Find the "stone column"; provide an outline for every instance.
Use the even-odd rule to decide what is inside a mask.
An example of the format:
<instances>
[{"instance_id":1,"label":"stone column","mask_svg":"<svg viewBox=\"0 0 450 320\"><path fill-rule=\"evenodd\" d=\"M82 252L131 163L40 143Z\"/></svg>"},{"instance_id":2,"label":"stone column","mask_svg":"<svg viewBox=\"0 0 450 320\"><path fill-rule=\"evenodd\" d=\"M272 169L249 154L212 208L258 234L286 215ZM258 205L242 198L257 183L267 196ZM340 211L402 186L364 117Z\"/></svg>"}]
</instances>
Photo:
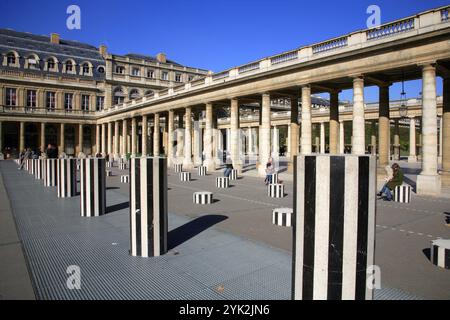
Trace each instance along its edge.
<instances>
[{"instance_id":1,"label":"stone column","mask_svg":"<svg viewBox=\"0 0 450 320\"><path fill-rule=\"evenodd\" d=\"M101 125L97 124L96 127L96 148L95 152L96 154L100 152L101 152L100 141L101 129Z\"/></svg>"},{"instance_id":2,"label":"stone column","mask_svg":"<svg viewBox=\"0 0 450 320\"><path fill-rule=\"evenodd\" d=\"M231 130L232 129L228 128L226 130L226 147L227 155L228 157L231 153Z\"/></svg>"},{"instance_id":3,"label":"stone column","mask_svg":"<svg viewBox=\"0 0 450 320\"><path fill-rule=\"evenodd\" d=\"M410 119L410 125L409 144L409 153L408 162L413 163L414 163L417 161L416 150L416 134L415 119L416 118L412 117Z\"/></svg>"},{"instance_id":4,"label":"stone column","mask_svg":"<svg viewBox=\"0 0 450 320\"><path fill-rule=\"evenodd\" d=\"M184 157L184 142L183 135L184 137L184 132L183 127L184 129L183 120L183 115L184 114L180 113L178 115L178 121L177 140L177 144L176 155L177 159L185 158Z\"/></svg>"},{"instance_id":5,"label":"stone column","mask_svg":"<svg viewBox=\"0 0 450 320\"><path fill-rule=\"evenodd\" d=\"M270 112L270 95L266 93L262 95L261 117L261 121L259 131L259 161L258 174L263 177L265 174L265 168L269 158L270 154L270 129L271 125Z\"/></svg>"},{"instance_id":6,"label":"stone column","mask_svg":"<svg viewBox=\"0 0 450 320\"><path fill-rule=\"evenodd\" d=\"M113 151L112 148L112 122L108 122L107 128L108 127L107 145L107 152L110 157L111 157Z\"/></svg>"},{"instance_id":7,"label":"stone column","mask_svg":"<svg viewBox=\"0 0 450 320\"><path fill-rule=\"evenodd\" d=\"M200 117L200 113L195 111L194 115L194 119L193 138L193 149L194 165L195 167L203 165L202 164L202 147L201 138Z\"/></svg>"},{"instance_id":8,"label":"stone column","mask_svg":"<svg viewBox=\"0 0 450 320\"><path fill-rule=\"evenodd\" d=\"M60 153L63 152L65 153L65 124L63 123L61 123L60 128L60 146L59 151Z\"/></svg>"},{"instance_id":9,"label":"stone column","mask_svg":"<svg viewBox=\"0 0 450 320\"><path fill-rule=\"evenodd\" d=\"M106 156L107 151L106 148L106 124L104 123L102 124L101 141L101 146L102 144L101 150L102 156Z\"/></svg>"},{"instance_id":10,"label":"stone column","mask_svg":"<svg viewBox=\"0 0 450 320\"><path fill-rule=\"evenodd\" d=\"M394 160L398 161L399 159L400 161L400 149L399 130L399 119L395 119L394 122L395 127L394 128Z\"/></svg>"},{"instance_id":11,"label":"stone column","mask_svg":"<svg viewBox=\"0 0 450 320\"><path fill-rule=\"evenodd\" d=\"M45 150L45 145L46 147L45 140L45 123L43 122L41 123L40 140L40 149L43 153ZM0 125L0 141L1 139L1 123ZM1 144L1 140L0 143L0 152L2 151Z\"/></svg>"},{"instance_id":12,"label":"stone column","mask_svg":"<svg viewBox=\"0 0 450 320\"><path fill-rule=\"evenodd\" d=\"M19 152L23 151L25 148L25 122L20 122L19 133Z\"/></svg>"},{"instance_id":13,"label":"stone column","mask_svg":"<svg viewBox=\"0 0 450 320\"><path fill-rule=\"evenodd\" d=\"M132 156L136 156L137 152L137 121L136 117L132 117L131 122L132 127L131 132L131 152Z\"/></svg>"},{"instance_id":14,"label":"stone column","mask_svg":"<svg viewBox=\"0 0 450 320\"><path fill-rule=\"evenodd\" d=\"M142 137L141 146L142 152L141 152L143 157L146 157L148 154L148 119L147 115L143 115L142 118Z\"/></svg>"},{"instance_id":15,"label":"stone column","mask_svg":"<svg viewBox=\"0 0 450 320\"><path fill-rule=\"evenodd\" d=\"M153 155L155 156L159 156L160 152L160 117L159 113L155 113L154 116L154 123L153 150Z\"/></svg>"},{"instance_id":16,"label":"stone column","mask_svg":"<svg viewBox=\"0 0 450 320\"><path fill-rule=\"evenodd\" d=\"M324 154L325 152L325 124L326 123L322 122L320 124L320 153Z\"/></svg>"},{"instance_id":17,"label":"stone column","mask_svg":"<svg viewBox=\"0 0 450 320\"><path fill-rule=\"evenodd\" d=\"M247 142L248 148L247 152L249 156L253 156L254 155L253 142L253 136L252 127L248 127L247 130Z\"/></svg>"},{"instance_id":18,"label":"stone column","mask_svg":"<svg viewBox=\"0 0 450 320\"><path fill-rule=\"evenodd\" d=\"M339 144L338 146L340 134L339 119L339 91L331 91L330 94L330 112L329 135L329 150L330 154L338 154L339 150Z\"/></svg>"},{"instance_id":19,"label":"stone column","mask_svg":"<svg viewBox=\"0 0 450 320\"><path fill-rule=\"evenodd\" d=\"M114 126L114 158L116 159L120 158L119 140L120 133L119 128L119 121L115 121Z\"/></svg>"},{"instance_id":20,"label":"stone column","mask_svg":"<svg viewBox=\"0 0 450 320\"><path fill-rule=\"evenodd\" d=\"M376 132L376 125L375 120L372 120L371 123L371 142L372 150L371 154L374 155L376 155L377 154L376 149L377 149Z\"/></svg>"},{"instance_id":21,"label":"stone column","mask_svg":"<svg viewBox=\"0 0 450 320\"><path fill-rule=\"evenodd\" d=\"M184 153L183 170L188 170L193 169L192 154L192 135L191 137L192 127L191 121L192 115L192 111L191 107L186 107L185 116L185 124L184 145Z\"/></svg>"},{"instance_id":22,"label":"stone column","mask_svg":"<svg viewBox=\"0 0 450 320\"><path fill-rule=\"evenodd\" d=\"M213 157L213 151L212 147L213 141L213 107L211 103L207 103L206 106L205 132L204 141L205 159L204 164L207 168L207 171L210 172L214 171L215 167Z\"/></svg>"},{"instance_id":23,"label":"stone column","mask_svg":"<svg viewBox=\"0 0 450 320\"><path fill-rule=\"evenodd\" d=\"M276 158L279 157L279 130L276 125L275 127L274 125L273 130L272 147L272 157Z\"/></svg>"},{"instance_id":24,"label":"stone column","mask_svg":"<svg viewBox=\"0 0 450 320\"><path fill-rule=\"evenodd\" d=\"M127 142L128 128L127 119L123 119L122 122L122 149L121 154L122 152L122 157L125 157L128 152L127 146Z\"/></svg>"},{"instance_id":25,"label":"stone column","mask_svg":"<svg viewBox=\"0 0 450 320\"><path fill-rule=\"evenodd\" d=\"M442 159L443 145L443 129L442 131L443 125L443 119L442 115L439 119L439 147L438 162L441 163L442 163Z\"/></svg>"},{"instance_id":26,"label":"stone column","mask_svg":"<svg viewBox=\"0 0 450 320\"><path fill-rule=\"evenodd\" d=\"M3 136L2 127L2 123L0 120L0 153L4 152L3 151ZM3 103L1 99L1 92L0 95L0 103ZM2 89L3 88L0 88L0 92ZM21 151L20 149L19 152Z\"/></svg>"},{"instance_id":27,"label":"stone column","mask_svg":"<svg viewBox=\"0 0 450 320\"><path fill-rule=\"evenodd\" d=\"M301 136L301 154L310 154L312 151L312 133L311 110L311 90L310 86L302 86L302 103Z\"/></svg>"},{"instance_id":28,"label":"stone column","mask_svg":"<svg viewBox=\"0 0 450 320\"><path fill-rule=\"evenodd\" d=\"M168 114L168 118L167 116L166 121L168 128L168 138L167 153L168 165L171 169L173 162L173 142L175 137L174 136L174 111L169 109Z\"/></svg>"},{"instance_id":29,"label":"stone column","mask_svg":"<svg viewBox=\"0 0 450 320\"><path fill-rule=\"evenodd\" d=\"M379 159L378 164L380 171L384 173L384 167L389 165L390 136L390 125L389 102L389 85L379 86L379 110L378 133L378 147Z\"/></svg>"},{"instance_id":30,"label":"stone column","mask_svg":"<svg viewBox=\"0 0 450 320\"><path fill-rule=\"evenodd\" d=\"M361 155L365 154L365 125L364 102L364 81L362 77L358 77L353 80L353 137L352 153L357 155Z\"/></svg>"},{"instance_id":31,"label":"stone column","mask_svg":"<svg viewBox=\"0 0 450 320\"><path fill-rule=\"evenodd\" d=\"M240 144L239 137L239 110L238 99L231 99L230 120L230 125L231 129L230 134L231 154L231 158L233 165L234 169L238 170L240 174L242 170L242 162L240 158L239 148Z\"/></svg>"},{"instance_id":32,"label":"stone column","mask_svg":"<svg viewBox=\"0 0 450 320\"><path fill-rule=\"evenodd\" d=\"M429 64L422 67L422 86L422 133L423 137L422 158L422 170L420 174L417 178L417 185L416 189L418 194L440 195L441 189L441 179L437 171L437 117L436 94L436 71L434 65Z\"/></svg>"},{"instance_id":33,"label":"stone column","mask_svg":"<svg viewBox=\"0 0 450 320\"><path fill-rule=\"evenodd\" d=\"M340 121L339 124L339 152L340 154L344 154L345 148L345 125L344 121Z\"/></svg>"},{"instance_id":34,"label":"stone column","mask_svg":"<svg viewBox=\"0 0 450 320\"><path fill-rule=\"evenodd\" d=\"M447 187L450 187L450 78L443 78L443 113L442 120L443 118L442 127L443 131L442 136L442 141L443 145L442 152L442 184Z\"/></svg>"},{"instance_id":35,"label":"stone column","mask_svg":"<svg viewBox=\"0 0 450 320\"><path fill-rule=\"evenodd\" d=\"M79 152L83 152L83 137L84 139L83 132L83 124L79 124L78 136L79 134L78 141L79 145L78 148Z\"/></svg>"}]
</instances>

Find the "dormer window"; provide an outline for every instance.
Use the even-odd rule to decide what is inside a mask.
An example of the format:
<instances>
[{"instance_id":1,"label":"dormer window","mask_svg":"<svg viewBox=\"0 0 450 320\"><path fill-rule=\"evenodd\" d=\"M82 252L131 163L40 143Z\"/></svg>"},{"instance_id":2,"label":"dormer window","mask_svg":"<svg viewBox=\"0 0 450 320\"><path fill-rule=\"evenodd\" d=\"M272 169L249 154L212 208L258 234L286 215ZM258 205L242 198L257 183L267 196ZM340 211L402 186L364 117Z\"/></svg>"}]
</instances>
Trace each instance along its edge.
<instances>
[{"instance_id":1,"label":"dormer window","mask_svg":"<svg viewBox=\"0 0 450 320\"><path fill-rule=\"evenodd\" d=\"M29 57L28 60L28 68L31 69L38 69L38 63L35 57Z\"/></svg>"},{"instance_id":2,"label":"dormer window","mask_svg":"<svg viewBox=\"0 0 450 320\"><path fill-rule=\"evenodd\" d=\"M54 59L53 58L49 58L47 61L47 69L53 71L55 71L56 67L56 64Z\"/></svg>"},{"instance_id":3,"label":"dormer window","mask_svg":"<svg viewBox=\"0 0 450 320\"><path fill-rule=\"evenodd\" d=\"M72 61L67 61L66 64L66 72L73 72L73 65Z\"/></svg>"},{"instance_id":4,"label":"dormer window","mask_svg":"<svg viewBox=\"0 0 450 320\"><path fill-rule=\"evenodd\" d=\"M12 66L12 67L16 66L16 56L13 52L7 54L7 64L8 66Z\"/></svg>"},{"instance_id":5,"label":"dormer window","mask_svg":"<svg viewBox=\"0 0 450 320\"><path fill-rule=\"evenodd\" d=\"M88 63L84 63L82 66L82 70L83 74L84 74L86 75L90 73L90 68Z\"/></svg>"}]
</instances>

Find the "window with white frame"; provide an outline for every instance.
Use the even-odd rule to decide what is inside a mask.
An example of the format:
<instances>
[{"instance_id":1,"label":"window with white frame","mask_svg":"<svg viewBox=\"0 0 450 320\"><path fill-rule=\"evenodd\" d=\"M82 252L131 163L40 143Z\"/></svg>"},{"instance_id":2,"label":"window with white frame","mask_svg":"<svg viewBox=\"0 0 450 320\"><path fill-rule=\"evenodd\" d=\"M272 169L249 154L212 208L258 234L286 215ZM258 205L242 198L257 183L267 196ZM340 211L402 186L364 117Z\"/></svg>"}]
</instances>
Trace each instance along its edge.
<instances>
[{"instance_id":1,"label":"window with white frame","mask_svg":"<svg viewBox=\"0 0 450 320\"><path fill-rule=\"evenodd\" d=\"M26 104L28 108L36 108L37 102L37 94L36 90L27 90L27 102Z\"/></svg>"},{"instance_id":2,"label":"window with white frame","mask_svg":"<svg viewBox=\"0 0 450 320\"><path fill-rule=\"evenodd\" d=\"M54 58L49 58L47 61L47 69L53 71L57 70L56 69L56 63Z\"/></svg>"},{"instance_id":3,"label":"window with white frame","mask_svg":"<svg viewBox=\"0 0 450 320\"><path fill-rule=\"evenodd\" d=\"M6 101L5 101L7 106L17 106L17 89L15 88L6 88Z\"/></svg>"},{"instance_id":4,"label":"window with white frame","mask_svg":"<svg viewBox=\"0 0 450 320\"><path fill-rule=\"evenodd\" d=\"M155 77L155 73L154 70L147 70L147 77L149 78L153 78Z\"/></svg>"},{"instance_id":5,"label":"window with white frame","mask_svg":"<svg viewBox=\"0 0 450 320\"><path fill-rule=\"evenodd\" d=\"M97 96L96 105L96 110L99 111L103 110L104 108L104 96Z\"/></svg>"},{"instance_id":6,"label":"window with white frame","mask_svg":"<svg viewBox=\"0 0 450 320\"><path fill-rule=\"evenodd\" d=\"M116 65L115 69L115 73L122 74L124 74L125 70L125 67L124 66Z\"/></svg>"},{"instance_id":7,"label":"window with white frame","mask_svg":"<svg viewBox=\"0 0 450 320\"><path fill-rule=\"evenodd\" d=\"M50 111L55 110L56 104L56 97L55 92L51 92L49 91L47 92L46 93L46 109Z\"/></svg>"},{"instance_id":8,"label":"window with white frame","mask_svg":"<svg viewBox=\"0 0 450 320\"><path fill-rule=\"evenodd\" d=\"M64 98L64 107L66 111L71 111L73 107L73 94L71 93L65 93Z\"/></svg>"},{"instance_id":9,"label":"window with white frame","mask_svg":"<svg viewBox=\"0 0 450 320\"><path fill-rule=\"evenodd\" d=\"M82 66L82 71L83 75L89 75L90 73L90 65L88 63L84 63Z\"/></svg>"},{"instance_id":10,"label":"window with white frame","mask_svg":"<svg viewBox=\"0 0 450 320\"><path fill-rule=\"evenodd\" d=\"M7 66L10 66L15 67L16 65L16 57L15 53L11 52L7 54Z\"/></svg>"},{"instance_id":11,"label":"window with white frame","mask_svg":"<svg viewBox=\"0 0 450 320\"><path fill-rule=\"evenodd\" d=\"M70 60L66 62L66 72L68 73L72 73L74 68L72 61L71 62Z\"/></svg>"},{"instance_id":12,"label":"window with white frame","mask_svg":"<svg viewBox=\"0 0 450 320\"><path fill-rule=\"evenodd\" d=\"M133 67L132 70L132 76L140 76L140 69L135 67Z\"/></svg>"},{"instance_id":13,"label":"window with white frame","mask_svg":"<svg viewBox=\"0 0 450 320\"><path fill-rule=\"evenodd\" d=\"M169 76L168 72L164 71L161 73L161 79L163 80L167 80L165 81L169 80Z\"/></svg>"},{"instance_id":14,"label":"window with white frame","mask_svg":"<svg viewBox=\"0 0 450 320\"><path fill-rule=\"evenodd\" d=\"M37 59L33 56L30 56L28 59L28 68L31 69L38 69L38 63Z\"/></svg>"},{"instance_id":15,"label":"window with white frame","mask_svg":"<svg viewBox=\"0 0 450 320\"><path fill-rule=\"evenodd\" d=\"M82 95L81 98L81 107L82 111L86 111L85 112L89 111L89 97L90 99L89 95Z\"/></svg>"},{"instance_id":16,"label":"window with white frame","mask_svg":"<svg viewBox=\"0 0 450 320\"><path fill-rule=\"evenodd\" d=\"M182 74L177 73L175 76L175 81L178 82L182 82Z\"/></svg>"}]
</instances>

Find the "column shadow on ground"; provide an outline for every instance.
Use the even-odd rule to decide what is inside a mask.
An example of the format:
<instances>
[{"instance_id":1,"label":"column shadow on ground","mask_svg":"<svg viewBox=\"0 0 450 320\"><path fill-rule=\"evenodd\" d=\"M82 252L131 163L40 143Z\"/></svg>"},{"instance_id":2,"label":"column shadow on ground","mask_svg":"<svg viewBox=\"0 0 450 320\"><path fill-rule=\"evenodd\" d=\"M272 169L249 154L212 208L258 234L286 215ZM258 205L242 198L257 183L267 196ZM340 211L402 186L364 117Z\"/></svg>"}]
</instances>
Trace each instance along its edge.
<instances>
[{"instance_id":1,"label":"column shadow on ground","mask_svg":"<svg viewBox=\"0 0 450 320\"><path fill-rule=\"evenodd\" d=\"M168 233L168 249L170 250L178 246L199 234L209 228L229 218L223 215L206 215L197 218L173 230Z\"/></svg>"},{"instance_id":2,"label":"column shadow on ground","mask_svg":"<svg viewBox=\"0 0 450 320\"><path fill-rule=\"evenodd\" d=\"M128 201L126 202L125 202L113 205L106 208L106 212L104 213L110 213L121 210L128 208L129 208L129 201Z\"/></svg>"}]
</instances>

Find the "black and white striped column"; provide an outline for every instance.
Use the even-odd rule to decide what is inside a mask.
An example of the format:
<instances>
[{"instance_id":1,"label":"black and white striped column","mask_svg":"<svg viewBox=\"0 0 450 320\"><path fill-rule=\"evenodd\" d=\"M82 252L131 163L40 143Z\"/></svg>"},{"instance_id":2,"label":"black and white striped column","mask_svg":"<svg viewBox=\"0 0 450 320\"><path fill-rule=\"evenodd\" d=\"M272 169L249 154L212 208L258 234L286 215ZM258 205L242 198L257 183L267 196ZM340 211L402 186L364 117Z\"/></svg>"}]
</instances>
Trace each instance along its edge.
<instances>
[{"instance_id":1,"label":"black and white striped column","mask_svg":"<svg viewBox=\"0 0 450 320\"><path fill-rule=\"evenodd\" d=\"M140 158L131 158L130 167L130 205L131 255L146 257L158 256L167 252L168 217L167 210L167 159L160 157L144 157Z\"/></svg>"},{"instance_id":2,"label":"black and white striped column","mask_svg":"<svg viewBox=\"0 0 450 320\"><path fill-rule=\"evenodd\" d=\"M44 160L40 159L35 159L34 161L36 162L35 169L35 173L34 175L36 180L42 180L44 177Z\"/></svg>"},{"instance_id":3,"label":"black and white striped column","mask_svg":"<svg viewBox=\"0 0 450 320\"><path fill-rule=\"evenodd\" d=\"M229 177L231 181L232 180L237 180L238 176L238 170L236 169L232 169Z\"/></svg>"},{"instance_id":4,"label":"black and white striped column","mask_svg":"<svg viewBox=\"0 0 450 320\"><path fill-rule=\"evenodd\" d=\"M284 185L282 184L278 184L274 183L268 185L268 195L269 197L278 198L283 198L284 196Z\"/></svg>"},{"instance_id":5,"label":"black and white striped column","mask_svg":"<svg viewBox=\"0 0 450 320\"><path fill-rule=\"evenodd\" d=\"M25 168L28 173L31 174L31 161L33 160L29 159L24 160L26 161L25 164Z\"/></svg>"},{"instance_id":6,"label":"black and white striped column","mask_svg":"<svg viewBox=\"0 0 450 320\"><path fill-rule=\"evenodd\" d=\"M123 162L124 163L119 163L119 169L122 170L126 170L127 168L127 163Z\"/></svg>"},{"instance_id":7,"label":"black and white striped column","mask_svg":"<svg viewBox=\"0 0 450 320\"><path fill-rule=\"evenodd\" d=\"M434 265L441 267L441 268L450 269L450 240L446 239L436 239L438 240L433 240L431 244L431 251L430 255L431 261Z\"/></svg>"},{"instance_id":8,"label":"black and white striped column","mask_svg":"<svg viewBox=\"0 0 450 320\"><path fill-rule=\"evenodd\" d=\"M121 181L121 183L129 183L130 181L129 175L121 175L120 179Z\"/></svg>"},{"instance_id":9,"label":"black and white striped column","mask_svg":"<svg viewBox=\"0 0 450 320\"><path fill-rule=\"evenodd\" d=\"M194 192L193 197L193 203L196 204L211 204L213 199L213 194L212 192L204 191L197 191L199 192Z\"/></svg>"},{"instance_id":10,"label":"black and white striped column","mask_svg":"<svg viewBox=\"0 0 450 320\"><path fill-rule=\"evenodd\" d=\"M278 174L279 173L274 173L270 176L272 176L272 182L273 184L277 184L279 183Z\"/></svg>"},{"instance_id":11,"label":"black and white striped column","mask_svg":"<svg viewBox=\"0 0 450 320\"><path fill-rule=\"evenodd\" d=\"M293 210L292 208L277 208L273 210L272 215L272 222L274 225L281 226L290 227L292 226L292 222Z\"/></svg>"},{"instance_id":12,"label":"black and white striped column","mask_svg":"<svg viewBox=\"0 0 450 320\"><path fill-rule=\"evenodd\" d=\"M294 158L294 212L295 216L293 238L293 268L292 295L293 299L313 300L360 300L373 298L373 290L366 285L374 260L376 177L376 158L372 156L354 155L339 156L321 155L304 155Z\"/></svg>"},{"instance_id":13,"label":"black and white striped column","mask_svg":"<svg viewBox=\"0 0 450 320\"><path fill-rule=\"evenodd\" d=\"M107 161L106 164L106 168L112 168L114 163L113 161Z\"/></svg>"},{"instance_id":14,"label":"black and white striped column","mask_svg":"<svg viewBox=\"0 0 450 320\"><path fill-rule=\"evenodd\" d=\"M112 171L110 170L106 170L106 176L112 176Z\"/></svg>"},{"instance_id":15,"label":"black and white striped column","mask_svg":"<svg viewBox=\"0 0 450 320\"><path fill-rule=\"evenodd\" d=\"M180 179L180 181L190 181L191 179L191 173L189 172L181 172L179 173Z\"/></svg>"},{"instance_id":16,"label":"black and white striped column","mask_svg":"<svg viewBox=\"0 0 450 320\"><path fill-rule=\"evenodd\" d=\"M106 173L105 175L106 161L104 158L89 158L85 159L81 159L81 170L80 174L81 180L81 210L80 212L82 217L88 217L99 216L105 214L106 208Z\"/></svg>"},{"instance_id":17,"label":"black and white striped column","mask_svg":"<svg viewBox=\"0 0 450 320\"><path fill-rule=\"evenodd\" d=\"M411 199L411 186L407 185L399 185L401 186L396 186L394 190L394 201L396 202L405 203L409 203Z\"/></svg>"},{"instance_id":18,"label":"black and white striped column","mask_svg":"<svg viewBox=\"0 0 450 320\"><path fill-rule=\"evenodd\" d=\"M57 196L61 198L74 197L77 193L77 159L67 159L63 158L58 160L57 183L58 188L57 189Z\"/></svg>"},{"instance_id":19,"label":"black and white striped column","mask_svg":"<svg viewBox=\"0 0 450 320\"><path fill-rule=\"evenodd\" d=\"M182 164L174 164L174 168L176 173L182 172Z\"/></svg>"},{"instance_id":20,"label":"black and white striped column","mask_svg":"<svg viewBox=\"0 0 450 320\"><path fill-rule=\"evenodd\" d=\"M205 166L199 166L198 169L198 175L201 176L205 176L207 171L207 167Z\"/></svg>"},{"instance_id":21,"label":"black and white striped column","mask_svg":"<svg viewBox=\"0 0 450 320\"><path fill-rule=\"evenodd\" d=\"M35 175L38 162L38 159L31 159L30 162L30 169L29 173L34 176Z\"/></svg>"},{"instance_id":22,"label":"black and white striped column","mask_svg":"<svg viewBox=\"0 0 450 320\"><path fill-rule=\"evenodd\" d=\"M217 177L216 180L216 184L217 188L229 188L229 181L230 181L228 177Z\"/></svg>"},{"instance_id":23,"label":"black and white striped column","mask_svg":"<svg viewBox=\"0 0 450 320\"><path fill-rule=\"evenodd\" d=\"M44 186L49 187L56 186L57 184L57 175L58 159L45 159L44 162Z\"/></svg>"}]
</instances>

